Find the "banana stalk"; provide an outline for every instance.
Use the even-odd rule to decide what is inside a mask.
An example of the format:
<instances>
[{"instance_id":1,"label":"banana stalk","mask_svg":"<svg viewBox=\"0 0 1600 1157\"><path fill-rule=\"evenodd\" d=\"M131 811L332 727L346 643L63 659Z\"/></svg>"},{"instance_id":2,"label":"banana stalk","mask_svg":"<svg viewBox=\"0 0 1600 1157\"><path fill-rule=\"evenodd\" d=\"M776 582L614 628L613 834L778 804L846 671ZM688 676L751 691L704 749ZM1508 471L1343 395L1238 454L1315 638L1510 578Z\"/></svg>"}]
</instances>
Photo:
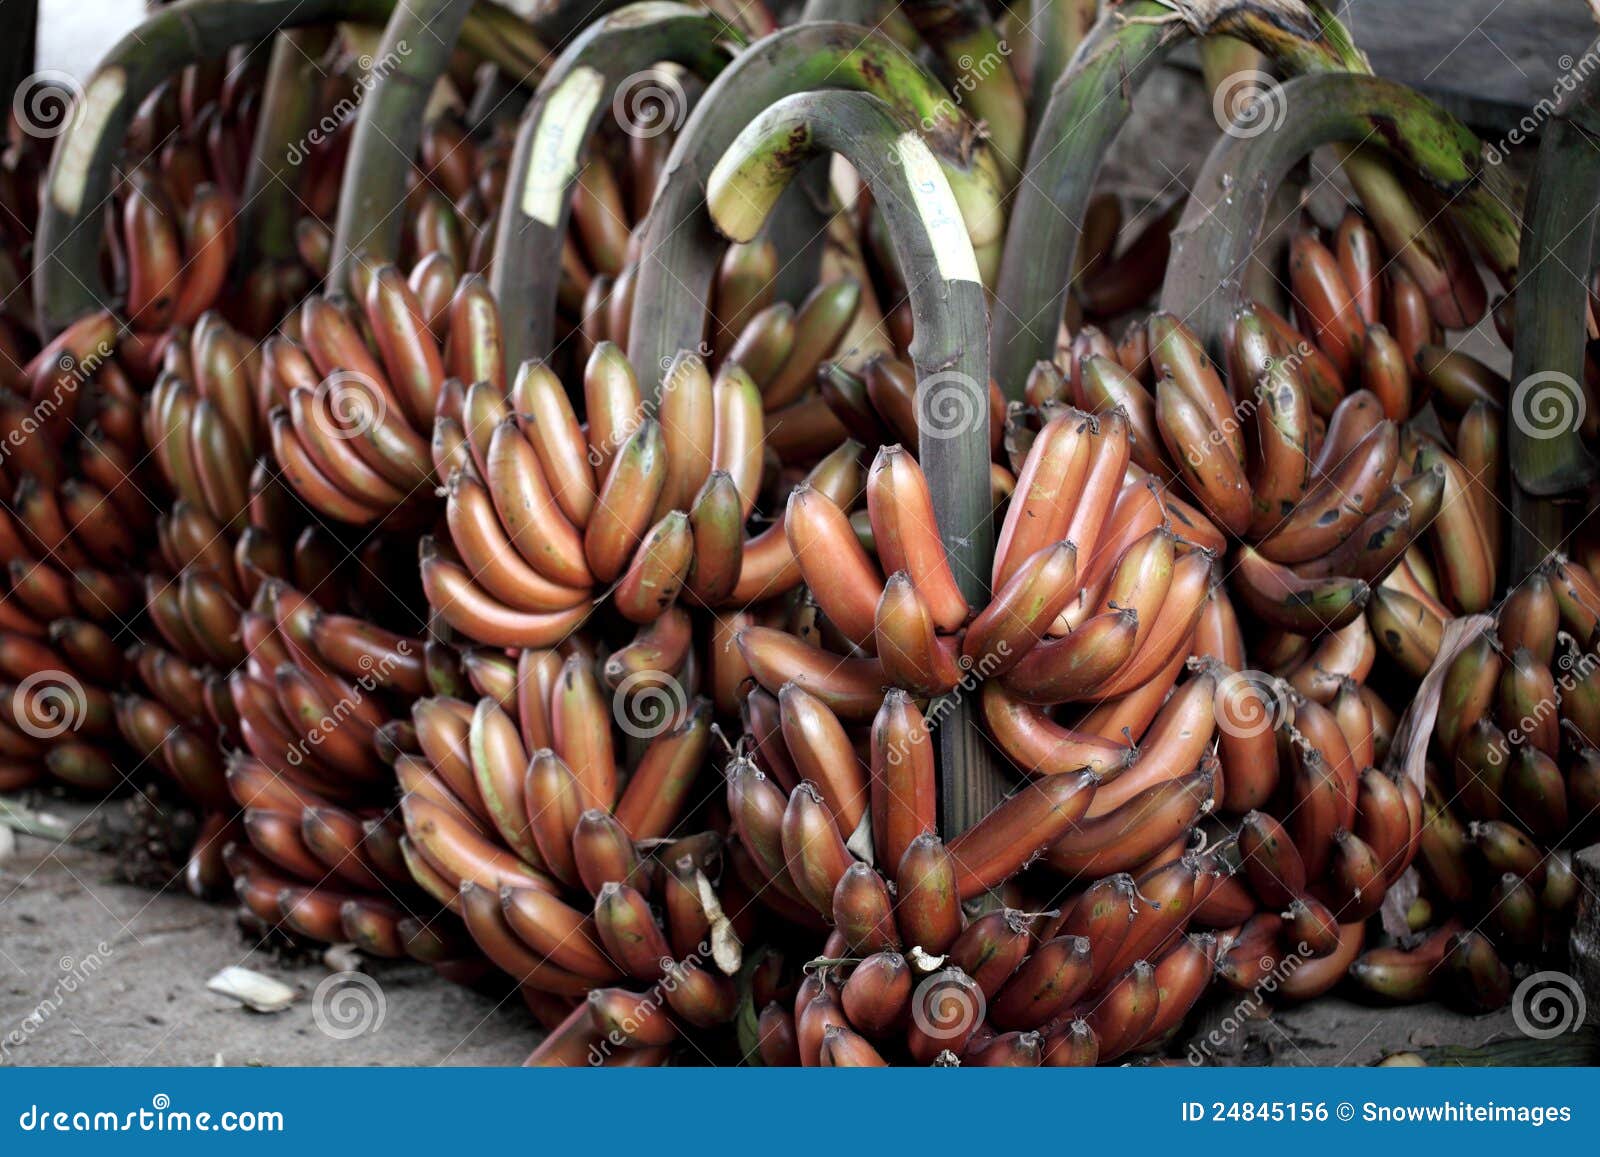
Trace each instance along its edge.
<instances>
[{"instance_id":1,"label":"banana stalk","mask_svg":"<svg viewBox=\"0 0 1600 1157\"><path fill-rule=\"evenodd\" d=\"M1320 145L1383 138L1386 154L1420 176L1447 199L1500 182L1482 159L1482 146L1474 134L1419 93L1397 83L1359 74L1322 74L1291 79L1280 90L1284 119L1274 130L1256 135L1223 136L1213 148L1173 237L1173 251L1162 293L1162 309L1174 311L1220 356L1234 312L1243 302L1245 277L1274 191L1292 166ZM1514 197L1514 191L1499 187L1499 196Z\"/></svg>"},{"instance_id":2,"label":"banana stalk","mask_svg":"<svg viewBox=\"0 0 1600 1157\"><path fill-rule=\"evenodd\" d=\"M573 191L595 128L612 105L611 97L623 79L653 64L669 60L710 81L724 68L741 36L711 12L675 3L645 2L624 7L590 26L560 54L523 116L510 166L513 176L501 207L490 284L506 322L506 363L514 367L529 358L549 356L553 346L562 246L568 228ZM680 107L682 93L668 92L663 103L661 130L688 111Z\"/></svg>"},{"instance_id":3,"label":"banana stalk","mask_svg":"<svg viewBox=\"0 0 1600 1157\"><path fill-rule=\"evenodd\" d=\"M911 21L938 59L952 91L960 91L956 99L967 106L973 119L982 121L999 160L1007 191L1015 184L1026 152L1027 106L1009 61L1010 50L1000 38L982 0L913 0L905 6Z\"/></svg>"},{"instance_id":4,"label":"banana stalk","mask_svg":"<svg viewBox=\"0 0 1600 1157\"><path fill-rule=\"evenodd\" d=\"M1030 131L1036 129L1047 107L1054 87L1071 62L1078 48L1096 22L1099 0L1032 0L1030 17L1025 28L1031 41L1032 71L1029 94L1028 117Z\"/></svg>"},{"instance_id":5,"label":"banana stalk","mask_svg":"<svg viewBox=\"0 0 1600 1157\"><path fill-rule=\"evenodd\" d=\"M1594 220L1585 210L1600 187L1600 160L1592 143L1600 133L1600 83L1591 76L1564 101L1545 128L1526 201L1521 266L1526 271L1515 291L1516 319L1509 435L1514 507L1537 507L1513 511L1519 522L1534 532L1517 536L1511 572L1517 581L1557 543L1560 521L1547 503L1529 503L1526 496L1551 497L1589 484L1600 474L1600 464L1582 443L1581 430L1586 398L1584 388L1587 303L1583 272L1590 269L1595 238ZM1535 540L1549 532L1550 542Z\"/></svg>"},{"instance_id":6,"label":"banana stalk","mask_svg":"<svg viewBox=\"0 0 1600 1157\"><path fill-rule=\"evenodd\" d=\"M404 196L410 171L420 143L425 111L437 80L443 74L472 0L401 0L385 28L374 68L376 79L362 101L351 143L350 159L342 181L327 286L347 290L351 263L358 255L375 265L397 261L405 223Z\"/></svg>"},{"instance_id":7,"label":"banana stalk","mask_svg":"<svg viewBox=\"0 0 1600 1157\"><path fill-rule=\"evenodd\" d=\"M793 95L774 104L742 130L710 174L705 202L711 224L728 239L746 242L759 232L783 191L805 164L828 151L845 157L864 178L882 211L900 268L920 272L908 285L916 335L912 354L918 376L919 461L929 480L935 513L950 564L968 603L981 606L987 599L986 577L994 554L988 473L987 330L984 295L976 259L953 193L927 143L890 105L868 94L823 91ZM1006 781L991 759L969 705L958 694L937 704L943 831L962 832L999 806Z\"/></svg>"},{"instance_id":8,"label":"banana stalk","mask_svg":"<svg viewBox=\"0 0 1600 1157\"><path fill-rule=\"evenodd\" d=\"M294 192L302 185L291 157L296 143L305 141L315 121L321 73L316 63L333 39L332 26L288 30L275 37L240 213L234 275L239 280L263 261L290 261L296 259L295 226L301 210Z\"/></svg>"},{"instance_id":9,"label":"banana stalk","mask_svg":"<svg viewBox=\"0 0 1600 1157\"><path fill-rule=\"evenodd\" d=\"M1082 221L1101 161L1130 113L1133 93L1174 48L1192 36L1230 35L1259 49L1280 69L1291 74L1346 72L1370 74L1370 68L1342 25L1318 4L1296 0L1133 0L1105 13L1057 86L1032 143L1026 179L1017 193L997 290L993 374L1008 395L1020 397L1030 366L1051 356L1074 263ZM1443 248L1370 144L1343 147L1344 170L1389 246L1424 287L1437 313L1450 319L1455 307L1439 255ZM1501 173L1470 184L1450 208L1483 259L1507 282L1516 269L1516 221L1506 206L1521 203L1514 179ZM1272 116L1282 104L1268 95L1261 101ZM1449 134L1447 125L1430 124L1429 135ZM1376 142L1389 145L1388 133L1379 133Z\"/></svg>"},{"instance_id":10,"label":"banana stalk","mask_svg":"<svg viewBox=\"0 0 1600 1157\"><path fill-rule=\"evenodd\" d=\"M116 297L99 272L103 211L110 192L113 171L131 121L143 101L156 86L191 63L222 57L232 44L265 38L281 30L340 20L379 22L388 18L394 0L187 0L161 9L111 49L87 82L71 127L58 139L52 158L36 234L35 303L42 335L49 339L77 318L104 308Z\"/></svg>"},{"instance_id":11,"label":"banana stalk","mask_svg":"<svg viewBox=\"0 0 1600 1157\"><path fill-rule=\"evenodd\" d=\"M883 98L908 124L917 125L953 193L975 250L998 243L1003 225L999 172L994 157L969 121L933 77L887 37L853 25L807 24L781 30L747 48L708 88L674 144L645 227L631 322L629 355L644 388L654 390L679 349L697 349L705 329L705 310L722 247L702 212L704 175L758 112L791 93L814 89L860 90Z\"/></svg>"}]
</instances>

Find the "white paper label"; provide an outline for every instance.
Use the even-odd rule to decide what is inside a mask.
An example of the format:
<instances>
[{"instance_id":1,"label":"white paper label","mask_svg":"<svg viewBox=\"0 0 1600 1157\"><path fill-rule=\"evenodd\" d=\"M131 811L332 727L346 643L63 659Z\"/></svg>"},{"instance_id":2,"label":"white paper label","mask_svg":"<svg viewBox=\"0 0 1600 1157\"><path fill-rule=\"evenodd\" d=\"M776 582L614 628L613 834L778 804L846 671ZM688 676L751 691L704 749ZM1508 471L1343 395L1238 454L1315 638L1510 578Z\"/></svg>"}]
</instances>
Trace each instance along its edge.
<instances>
[{"instance_id":1,"label":"white paper label","mask_svg":"<svg viewBox=\"0 0 1600 1157\"><path fill-rule=\"evenodd\" d=\"M895 149L900 165L906 176L916 209L928 233L939 272L945 280L980 282L980 277L969 235L953 193L937 161L921 137L914 132L906 132L897 139Z\"/></svg>"},{"instance_id":2,"label":"white paper label","mask_svg":"<svg viewBox=\"0 0 1600 1157\"><path fill-rule=\"evenodd\" d=\"M601 73L587 66L580 66L562 80L547 100L532 145L528 170L522 189L521 208L525 215L551 228L557 228L564 191L576 172L578 154L589 133L589 121L602 96L604 82Z\"/></svg>"},{"instance_id":3,"label":"white paper label","mask_svg":"<svg viewBox=\"0 0 1600 1157\"><path fill-rule=\"evenodd\" d=\"M89 165L107 126L108 119L120 102L125 89L125 74L121 68L109 68L93 78L74 113L74 123L58 146L59 154L50 191L51 200L62 212L76 216L81 211Z\"/></svg>"}]
</instances>

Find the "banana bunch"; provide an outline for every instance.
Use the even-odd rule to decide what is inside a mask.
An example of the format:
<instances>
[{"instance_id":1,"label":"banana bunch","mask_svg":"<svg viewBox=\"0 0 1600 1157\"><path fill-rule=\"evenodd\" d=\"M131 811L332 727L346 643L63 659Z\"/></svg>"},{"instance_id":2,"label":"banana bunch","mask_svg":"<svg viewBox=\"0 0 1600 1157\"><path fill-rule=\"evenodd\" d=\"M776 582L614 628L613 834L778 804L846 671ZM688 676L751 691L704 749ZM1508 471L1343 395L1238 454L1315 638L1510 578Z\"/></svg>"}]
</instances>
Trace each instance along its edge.
<instances>
[{"instance_id":1,"label":"banana bunch","mask_svg":"<svg viewBox=\"0 0 1600 1157\"><path fill-rule=\"evenodd\" d=\"M1046 777L1015 794L980 823L947 844L938 835L931 725L909 692L891 687L872 719L864 767L857 740L823 700L795 682L774 697L753 689L746 706L753 752L727 765L727 808L737 840L731 860L750 892L786 925L828 933L792 1003L773 1001L760 1008L757 1053L768 1065L871 1064L1086 1065L1151 1045L1173 1032L1209 983L1215 961L1215 937L1185 935L1191 913L1227 876L1219 863L1183 850L1190 826L1210 808L1216 761L1137 793L1099 818L1084 818L1098 797L1091 772ZM1002 884L1008 901L1041 895L1057 906L1044 912L1006 908L969 915L966 902ZM1040 865L1023 878L1013 877L1035 858Z\"/></svg>"},{"instance_id":2,"label":"banana bunch","mask_svg":"<svg viewBox=\"0 0 1600 1157\"><path fill-rule=\"evenodd\" d=\"M256 407L268 429L273 459L294 492L312 511L343 524L368 525L393 517L404 519L432 503L433 470L428 440L448 380L503 381L499 352L499 316L482 278L474 273L454 283L440 266L418 266L409 282L394 265L361 272L359 309L343 295L308 296L291 322L263 345L256 387Z\"/></svg>"},{"instance_id":3,"label":"banana bunch","mask_svg":"<svg viewBox=\"0 0 1600 1157\"><path fill-rule=\"evenodd\" d=\"M1229 583L1244 608L1268 626L1305 635L1340 629L1372 606L1386 629L1407 613L1431 633L1453 614L1481 610L1492 602L1497 588L1502 518L1494 489L1501 471L1502 422L1499 401L1475 397L1452 427L1455 446L1387 416L1381 396L1365 387L1337 397L1324 424L1313 405L1314 349L1261 306L1247 306L1236 316L1230 349L1232 392L1183 324L1160 312L1146 322L1144 345L1115 347L1095 329L1080 331L1069 351L1070 375L1042 362L1029 379L1028 397L1044 402L1066 396L1089 412L1125 411L1130 429L1134 463L1156 477L1182 482L1215 534L1241 540L1230 561ZM1257 384L1247 393L1239 384L1253 378ZM1143 383L1156 377L1154 396Z\"/></svg>"},{"instance_id":4,"label":"banana bunch","mask_svg":"<svg viewBox=\"0 0 1600 1157\"><path fill-rule=\"evenodd\" d=\"M232 322L252 335L267 332L285 306L305 290L304 278L267 276L265 270L254 270L239 290L223 295L239 244L237 229L260 111L267 54L238 46L226 59L191 65L159 84L139 107L130 124L121 165L124 172L108 214L104 260L110 271L109 284L122 295L121 314L133 331L122 338L130 370L145 384L161 361L161 333L173 326L193 326L208 309L224 309Z\"/></svg>"},{"instance_id":5,"label":"banana bunch","mask_svg":"<svg viewBox=\"0 0 1600 1157\"><path fill-rule=\"evenodd\" d=\"M731 608L783 595L800 581L782 525L746 536L768 475L764 433L785 421L767 405L776 396L785 404L839 342L856 310L853 284L842 280L815 289L796 321L776 330L765 323L779 307L758 309L713 375L701 355L683 352L670 365L657 403L646 406L632 367L615 344L602 340L583 367L583 424L558 376L544 363L525 362L508 391L490 364L460 367L478 373L447 382L440 393L432 444L434 472L445 481L448 543L424 539L421 568L430 603L453 630L474 641L504 647L553 646L585 620L602 592L625 620L646 629L673 608L681 593L700 607ZM817 439L788 447L808 465L813 483L839 492L860 484L850 453L829 436L827 453L816 462ZM775 489L792 483L794 467L784 462L771 475Z\"/></svg>"},{"instance_id":6,"label":"banana bunch","mask_svg":"<svg viewBox=\"0 0 1600 1157\"><path fill-rule=\"evenodd\" d=\"M118 740L112 696L125 673L123 626L137 615L142 600L134 570L142 536L153 528L152 508L143 496L145 444L140 425L140 399L116 356L114 319L101 312L72 325L12 375L0 394L5 454L0 461L0 481L12 499L0 519L0 555L5 567L4 597L0 599L0 676L5 683L0 729L8 786L23 787L46 775L94 795L121 788L129 761Z\"/></svg>"},{"instance_id":7,"label":"banana bunch","mask_svg":"<svg viewBox=\"0 0 1600 1157\"><path fill-rule=\"evenodd\" d=\"M1551 557L1502 601L1493 624L1466 641L1444 668L1427 772L1426 821L1418 857L1427 908L1433 912L1459 914L1474 930L1465 932L1447 922L1420 944L1373 950L1353 973L1362 989L1389 1000L1423 999L1436 993L1453 996L1475 1008L1496 1007L1509 999L1509 966L1562 951L1576 896L1567 849L1592 836L1600 806L1600 716L1592 709L1600 683L1592 650L1600 609L1600 585L1584 565L1559 555Z\"/></svg>"},{"instance_id":8,"label":"banana bunch","mask_svg":"<svg viewBox=\"0 0 1600 1157\"><path fill-rule=\"evenodd\" d=\"M403 706L426 693L430 673L423 640L395 634L359 617L329 611L285 583L268 580L241 621L240 633L251 641L250 656L226 681L243 752L230 759L225 778L231 807L240 817L245 839L223 849L224 863L243 908L265 929L281 928L325 944L349 941L379 957L409 956L436 965L473 956L461 926L441 913L412 880L401 844L402 830L393 808L394 763L417 749Z\"/></svg>"},{"instance_id":9,"label":"banana bunch","mask_svg":"<svg viewBox=\"0 0 1600 1157\"><path fill-rule=\"evenodd\" d=\"M712 737L712 708L704 698L677 698L658 683L637 692L650 701L642 706L625 695L608 695L596 670L597 654L587 641L574 637L559 650L522 650L507 672L504 657L487 658L475 682L494 693L472 701L440 695L415 701L411 720L420 752L395 759L405 831L400 847L414 878L434 899L461 917L477 950L522 988L535 1012L550 1024L622 1004L630 994L649 1008L636 1018L645 1026L621 1048L654 1050L678 1036L676 1025L711 1030L732 1022L743 939L750 934L748 897L737 891L718 830L678 835L702 804L696 788ZM531 1061L560 1051L558 1029Z\"/></svg>"},{"instance_id":10,"label":"banana bunch","mask_svg":"<svg viewBox=\"0 0 1600 1157\"><path fill-rule=\"evenodd\" d=\"M431 272L416 276L437 277L451 285L471 273L488 274L492 255L499 208L506 191L513 125L503 117L471 130L458 107L445 106L425 122L400 211L405 223L399 256L401 264L414 270L426 264ZM308 153L303 208L310 210L296 220L294 241L299 260L294 273L303 280L320 281L327 277L333 248L333 228L355 120L347 116L334 133L319 137Z\"/></svg>"}]
</instances>

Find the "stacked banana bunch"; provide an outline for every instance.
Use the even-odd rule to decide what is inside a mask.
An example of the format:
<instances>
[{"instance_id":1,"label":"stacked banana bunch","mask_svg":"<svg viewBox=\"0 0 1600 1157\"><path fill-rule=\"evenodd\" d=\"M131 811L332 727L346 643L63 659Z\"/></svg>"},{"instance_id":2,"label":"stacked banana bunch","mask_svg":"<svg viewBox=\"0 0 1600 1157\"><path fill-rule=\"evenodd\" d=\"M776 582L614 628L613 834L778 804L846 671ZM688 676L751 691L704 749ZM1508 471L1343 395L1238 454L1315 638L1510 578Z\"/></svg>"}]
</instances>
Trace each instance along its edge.
<instances>
[{"instance_id":1,"label":"stacked banana bunch","mask_svg":"<svg viewBox=\"0 0 1600 1157\"><path fill-rule=\"evenodd\" d=\"M1423 925L1431 913L1453 914L1418 943L1373 950L1357 960L1351 975L1363 990L1384 1000L1409 1001L1442 994L1476 1010L1498 1007L1509 999L1513 968L1562 952L1577 894L1568 849L1592 837L1600 807L1600 754L1597 750L1595 627L1600 621L1600 584L1583 564L1555 555L1504 598L1492 623L1467 640L1445 667L1427 769L1424 834L1417 853L1423 886L1416 913Z\"/></svg>"},{"instance_id":2,"label":"stacked banana bunch","mask_svg":"<svg viewBox=\"0 0 1600 1157\"><path fill-rule=\"evenodd\" d=\"M7 593L0 605L0 669L7 684L0 707L8 786L23 787L47 774L80 790L99 795L121 787L126 760L119 744L111 696L125 675L123 624L137 614L142 596L132 570L155 515L137 485L145 446L140 427L140 399L115 356L115 322L103 312L70 327L34 356L0 398L6 414L6 455L0 469L10 502L1 517Z\"/></svg>"},{"instance_id":3,"label":"stacked banana bunch","mask_svg":"<svg viewBox=\"0 0 1600 1157\"><path fill-rule=\"evenodd\" d=\"M783 525L750 529L763 492L781 494L801 469L835 490L847 485L840 451L815 455L816 437L789 444L790 456L769 464L763 438L773 410L787 404L797 384L811 380L851 325L857 298L852 282L841 280L820 285L783 331L764 324L776 307L726 314L736 337L714 376L701 355L683 352L669 365L657 402L646 405L633 368L615 343L601 341L580 374L586 421L579 423L567 388L546 363L526 362L508 390L498 364L497 313L487 295L449 340L454 377L441 386L433 429L433 469L445 486L447 539L423 539L421 571L430 604L453 630L473 641L498 647L549 647L573 633L600 599L646 634L684 597L697 607L733 610L785 595L800 582ZM717 300L728 301L739 284L725 279ZM432 350L428 336L419 331L411 348Z\"/></svg>"},{"instance_id":4,"label":"stacked banana bunch","mask_svg":"<svg viewBox=\"0 0 1600 1157\"><path fill-rule=\"evenodd\" d=\"M478 134L471 133L458 110L448 107L424 123L417 162L408 176L400 257L416 282L438 280L450 286L471 273L488 273L499 204L504 197L511 144L507 120L493 120ZM339 185L348 156L353 120L346 118L335 133L319 140L308 157L308 213L296 222L295 242L300 261L298 276L320 282L328 276L334 240L331 222L337 210Z\"/></svg>"},{"instance_id":5,"label":"stacked banana bunch","mask_svg":"<svg viewBox=\"0 0 1600 1157\"><path fill-rule=\"evenodd\" d=\"M1340 259L1303 229L1295 238L1296 255L1323 275L1314 281L1292 260L1297 306L1305 334L1262 304L1246 305L1234 319L1226 382L1179 320L1158 312L1114 346L1097 328L1080 330L1058 368L1042 363L1030 379L1027 397L1035 405L1065 396L1090 413L1125 409L1135 442L1134 462L1157 477L1179 479L1215 528L1242 541L1230 562L1229 580L1243 607L1267 626L1303 635L1343 627L1367 608L1382 619L1380 635L1396 620L1409 624L1425 670L1445 618L1486 608L1494 598L1500 517L1494 491L1500 447L1499 407L1504 403L1471 360L1427 343L1433 327L1420 292L1395 270L1386 300L1376 274L1361 297L1344 294ZM1462 406L1446 417L1455 448L1403 424L1429 394L1444 399L1448 391ZM1369 232L1352 215L1341 225L1340 238L1361 237L1377 252ZM1378 320L1387 301L1396 338ZM1414 383L1410 363L1424 368ZM1342 243L1341 255L1362 246ZM1359 330L1352 319L1371 318Z\"/></svg>"}]
</instances>

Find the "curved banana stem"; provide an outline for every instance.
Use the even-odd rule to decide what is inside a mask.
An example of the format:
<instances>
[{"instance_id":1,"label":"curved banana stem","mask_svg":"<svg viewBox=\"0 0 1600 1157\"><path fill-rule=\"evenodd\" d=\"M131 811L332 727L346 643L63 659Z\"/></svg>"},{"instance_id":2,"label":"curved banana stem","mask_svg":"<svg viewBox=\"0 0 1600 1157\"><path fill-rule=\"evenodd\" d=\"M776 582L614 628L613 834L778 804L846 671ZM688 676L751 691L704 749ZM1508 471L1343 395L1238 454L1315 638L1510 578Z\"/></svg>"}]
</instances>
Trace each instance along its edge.
<instances>
[{"instance_id":1,"label":"curved banana stem","mask_svg":"<svg viewBox=\"0 0 1600 1157\"><path fill-rule=\"evenodd\" d=\"M630 358L644 387L654 390L678 350L697 348L703 337L714 275L723 248L702 212L704 178L738 134L762 110L787 95L812 89L841 89L872 93L886 102L909 124L918 126L954 194L975 249L998 241L1003 222L998 171L992 152L979 140L976 129L930 74L888 38L858 26L815 23L785 28L751 45L708 87L677 139L658 186L656 200L646 221L630 328Z\"/></svg>"},{"instance_id":2,"label":"curved banana stem","mask_svg":"<svg viewBox=\"0 0 1600 1157\"><path fill-rule=\"evenodd\" d=\"M625 7L591 25L560 55L523 115L510 165L512 175L501 207L490 284L505 320L506 363L514 368L529 358L548 357L553 345L563 242L568 229L572 198L590 139L601 119L612 106L612 95L629 76L657 62L671 61L710 81L730 60L730 42L737 43L740 35L711 12L675 3L646 2ZM681 92L667 94L661 129L686 114Z\"/></svg>"},{"instance_id":3,"label":"curved banana stem","mask_svg":"<svg viewBox=\"0 0 1600 1157\"><path fill-rule=\"evenodd\" d=\"M159 10L109 51L87 83L71 127L56 140L35 238L35 304L42 334L47 339L81 316L107 307L116 295L102 280L99 263L103 214L110 191L113 168L129 126L141 103L157 85L183 68L198 61L220 57L235 43L263 39L280 30L336 20L376 22L387 19L394 0L185 0Z\"/></svg>"},{"instance_id":4,"label":"curved banana stem","mask_svg":"<svg viewBox=\"0 0 1600 1157\"><path fill-rule=\"evenodd\" d=\"M906 271L916 337L911 351L918 379L919 462L927 476L945 550L964 596L975 606L985 603L994 539L988 476L987 328L986 303L975 255L952 189L923 138L886 103L869 94L823 91L791 95L768 108L738 134L709 176L705 205L717 231L734 241L748 241L758 233L786 187L806 163L826 153L839 153L856 168L881 209L898 263ZM971 707L958 697L946 700L940 712L941 806L946 835L962 831L989 813L1004 796L1005 782L974 722L962 716Z\"/></svg>"},{"instance_id":5,"label":"curved banana stem","mask_svg":"<svg viewBox=\"0 0 1600 1157\"><path fill-rule=\"evenodd\" d=\"M442 75L473 0L400 0L387 24L374 67L376 79L362 101L351 142L350 155L341 185L327 285L332 289L347 289L351 263L357 256L376 264L397 261L404 227L406 184L421 141L425 110L437 80Z\"/></svg>"},{"instance_id":6,"label":"curved banana stem","mask_svg":"<svg viewBox=\"0 0 1600 1157\"><path fill-rule=\"evenodd\" d=\"M1545 128L1529 188L1521 250L1521 268L1526 271L1516 286L1513 380L1516 384L1508 406L1511 471L1519 488L1531 495L1549 497L1586 485L1600 476L1600 463L1583 445L1581 434L1586 399L1584 389L1588 274L1597 235L1591 207L1600 191L1600 84L1592 76L1562 103ZM1513 577L1518 580L1557 542L1536 544L1513 559Z\"/></svg>"},{"instance_id":7,"label":"curved banana stem","mask_svg":"<svg viewBox=\"0 0 1600 1157\"><path fill-rule=\"evenodd\" d=\"M1016 183L1026 151L1027 119L1026 101L1009 62L1010 48L998 35L993 20L982 0L909 0L904 6L910 20L941 62L958 103L964 103L973 119L982 121L1002 167L1005 188L1009 191Z\"/></svg>"},{"instance_id":8,"label":"curved banana stem","mask_svg":"<svg viewBox=\"0 0 1600 1157\"><path fill-rule=\"evenodd\" d=\"M1054 87L1096 21L1099 0L1031 0L1026 32L1031 42L1032 72L1029 91L1028 114L1030 139L1046 109Z\"/></svg>"},{"instance_id":9,"label":"curved banana stem","mask_svg":"<svg viewBox=\"0 0 1600 1157\"><path fill-rule=\"evenodd\" d=\"M333 30L329 26L284 31L274 38L262 103L240 210L234 277L241 278L262 261L288 261L296 258L295 225L301 210L294 193L300 186L292 151L295 143L305 141L317 117L316 98L322 77L317 62L332 40Z\"/></svg>"},{"instance_id":10,"label":"curved banana stem","mask_svg":"<svg viewBox=\"0 0 1600 1157\"><path fill-rule=\"evenodd\" d=\"M1132 95L1174 47L1193 36L1228 35L1257 47L1282 70L1293 74L1343 72L1370 74L1370 68L1342 25L1318 4L1302 0L1132 0L1103 15L1058 84L1033 141L1024 181L1013 205L997 292L994 376L1007 394L1019 396L1031 365L1051 356L1070 281L1083 218L1101 162L1131 110ZM1373 154L1374 145L1389 144L1385 132L1360 147L1342 146L1345 171L1386 242L1427 291L1439 315L1449 319L1454 305L1443 263L1444 248L1397 182L1387 164ZM1507 206L1521 203L1514 177L1495 174L1465 190L1450 208L1481 256L1506 281L1516 269L1516 221ZM1430 136L1446 129L1430 124Z\"/></svg>"},{"instance_id":11,"label":"curved banana stem","mask_svg":"<svg viewBox=\"0 0 1600 1157\"><path fill-rule=\"evenodd\" d=\"M1464 196L1491 180L1496 170L1483 162L1481 144L1473 133L1420 94L1404 85L1365 75L1332 73L1295 78L1282 87L1281 100L1287 116L1271 131L1252 136L1222 136L1208 158L1173 237L1173 249L1161 295L1162 308L1183 319L1216 355L1220 353L1234 313L1243 301L1243 280L1273 193L1292 165L1321 145L1381 138L1387 156L1414 172L1447 199Z\"/></svg>"}]
</instances>

